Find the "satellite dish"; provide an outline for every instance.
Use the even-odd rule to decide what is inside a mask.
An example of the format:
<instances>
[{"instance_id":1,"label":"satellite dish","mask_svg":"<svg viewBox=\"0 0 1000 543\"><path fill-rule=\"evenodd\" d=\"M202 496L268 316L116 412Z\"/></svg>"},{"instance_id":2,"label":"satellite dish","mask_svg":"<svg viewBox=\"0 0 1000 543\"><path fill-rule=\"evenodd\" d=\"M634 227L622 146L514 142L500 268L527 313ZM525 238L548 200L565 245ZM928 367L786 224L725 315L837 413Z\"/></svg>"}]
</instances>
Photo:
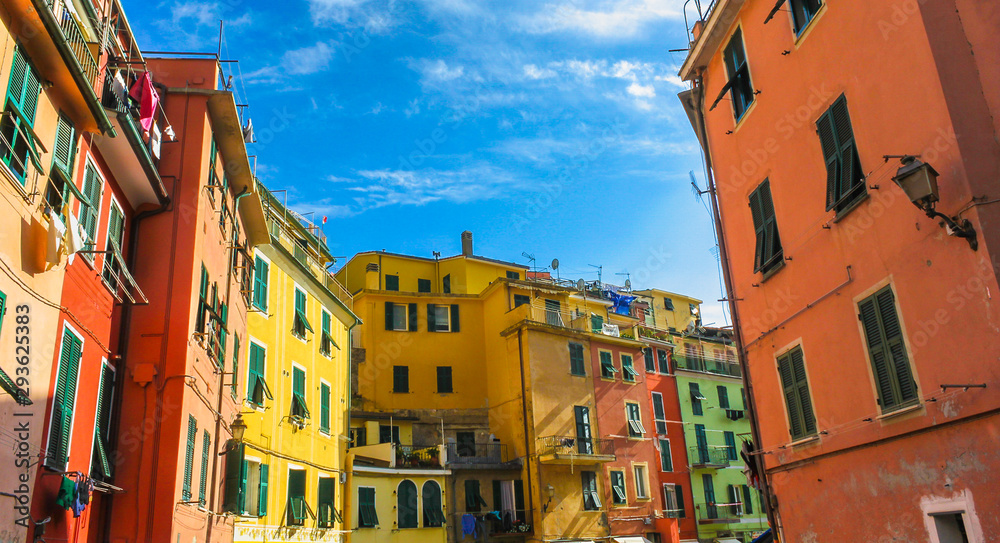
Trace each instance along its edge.
<instances>
[{"instance_id":1,"label":"satellite dish","mask_svg":"<svg viewBox=\"0 0 1000 543\"><path fill-rule=\"evenodd\" d=\"M551 267L553 270L557 270L559 266L559 261L557 258L552 260Z\"/></svg>"},{"instance_id":2,"label":"satellite dish","mask_svg":"<svg viewBox=\"0 0 1000 543\"><path fill-rule=\"evenodd\" d=\"M585 287L585 283L583 279L581 278L576 282L577 289L583 291Z\"/></svg>"},{"instance_id":3,"label":"satellite dish","mask_svg":"<svg viewBox=\"0 0 1000 543\"><path fill-rule=\"evenodd\" d=\"M695 329L695 326L693 322L689 323L688 323L685 329L685 334L689 335L693 333Z\"/></svg>"},{"instance_id":4,"label":"satellite dish","mask_svg":"<svg viewBox=\"0 0 1000 543\"><path fill-rule=\"evenodd\" d=\"M631 290L631 283L630 279L626 279L625 284L626 291L627 290Z\"/></svg>"}]
</instances>

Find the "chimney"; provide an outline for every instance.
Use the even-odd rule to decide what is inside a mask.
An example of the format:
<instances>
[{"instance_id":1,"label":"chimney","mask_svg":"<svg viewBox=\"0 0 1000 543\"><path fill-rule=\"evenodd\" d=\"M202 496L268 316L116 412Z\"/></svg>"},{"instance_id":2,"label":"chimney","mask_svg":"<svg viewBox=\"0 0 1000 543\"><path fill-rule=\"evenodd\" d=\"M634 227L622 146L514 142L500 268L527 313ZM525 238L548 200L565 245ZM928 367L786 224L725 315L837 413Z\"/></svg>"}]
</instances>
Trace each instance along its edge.
<instances>
[{"instance_id":1,"label":"chimney","mask_svg":"<svg viewBox=\"0 0 1000 543\"><path fill-rule=\"evenodd\" d=\"M462 249L462 255L468 257L473 256L473 235L471 231L465 231L461 233Z\"/></svg>"},{"instance_id":2,"label":"chimney","mask_svg":"<svg viewBox=\"0 0 1000 543\"><path fill-rule=\"evenodd\" d=\"M372 262L366 265L365 272L365 289L370 290L380 290L380 271L379 264Z\"/></svg>"}]
</instances>

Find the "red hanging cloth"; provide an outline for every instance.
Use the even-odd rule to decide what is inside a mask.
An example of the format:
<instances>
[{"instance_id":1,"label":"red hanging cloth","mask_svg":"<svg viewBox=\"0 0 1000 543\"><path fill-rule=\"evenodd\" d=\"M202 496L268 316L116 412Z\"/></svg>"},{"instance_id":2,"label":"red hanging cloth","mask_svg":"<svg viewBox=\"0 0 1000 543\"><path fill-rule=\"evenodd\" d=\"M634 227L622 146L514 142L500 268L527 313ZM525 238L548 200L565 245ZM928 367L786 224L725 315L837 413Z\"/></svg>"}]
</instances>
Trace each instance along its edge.
<instances>
[{"instance_id":1,"label":"red hanging cloth","mask_svg":"<svg viewBox=\"0 0 1000 543\"><path fill-rule=\"evenodd\" d=\"M139 103L140 115L140 123L144 131L149 131L152 126L157 106L159 101L159 97L152 83L151 77L148 71L142 74L131 87L129 95L133 99Z\"/></svg>"}]
</instances>

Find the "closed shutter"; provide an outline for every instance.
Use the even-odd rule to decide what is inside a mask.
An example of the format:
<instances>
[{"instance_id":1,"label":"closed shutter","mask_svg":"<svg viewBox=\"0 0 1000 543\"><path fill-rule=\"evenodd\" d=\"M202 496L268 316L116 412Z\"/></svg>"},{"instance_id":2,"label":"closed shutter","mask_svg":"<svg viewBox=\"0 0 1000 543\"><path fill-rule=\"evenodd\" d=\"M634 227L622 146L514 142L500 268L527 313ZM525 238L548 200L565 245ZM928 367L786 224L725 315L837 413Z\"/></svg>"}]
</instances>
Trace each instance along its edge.
<instances>
[{"instance_id":1,"label":"closed shutter","mask_svg":"<svg viewBox=\"0 0 1000 543\"><path fill-rule=\"evenodd\" d=\"M720 408L726 409L730 409L730 404L728 396L728 391L726 387L722 385L717 386L717 391L719 400L719 404Z\"/></svg>"},{"instance_id":2,"label":"closed shutter","mask_svg":"<svg viewBox=\"0 0 1000 543\"><path fill-rule=\"evenodd\" d=\"M575 343L570 343L569 346L571 366L571 373L575 375L586 375L583 349L583 345Z\"/></svg>"},{"instance_id":3,"label":"closed shutter","mask_svg":"<svg viewBox=\"0 0 1000 543\"><path fill-rule=\"evenodd\" d=\"M409 303L408 306L408 330L412 332L418 331L418 305L415 303Z\"/></svg>"},{"instance_id":4,"label":"closed shutter","mask_svg":"<svg viewBox=\"0 0 1000 543\"><path fill-rule=\"evenodd\" d=\"M652 348L647 347L643 349L645 368L646 372L656 372L655 360Z\"/></svg>"},{"instance_id":5,"label":"closed shutter","mask_svg":"<svg viewBox=\"0 0 1000 543\"><path fill-rule=\"evenodd\" d=\"M21 49L17 47L14 51L14 59L8 89L8 97L18 108L25 120L32 126L34 121L37 108L37 101L41 91L41 87L38 78Z\"/></svg>"},{"instance_id":6,"label":"closed shutter","mask_svg":"<svg viewBox=\"0 0 1000 543\"><path fill-rule=\"evenodd\" d=\"M724 434L724 438L726 443L727 449L727 453L729 460L734 461L738 459L737 451L736 447L735 436L733 432L726 431Z\"/></svg>"},{"instance_id":7,"label":"closed shutter","mask_svg":"<svg viewBox=\"0 0 1000 543\"><path fill-rule=\"evenodd\" d=\"M254 272L253 303L256 307L266 312L268 307L268 284L269 264L258 256L255 257Z\"/></svg>"},{"instance_id":8,"label":"closed shutter","mask_svg":"<svg viewBox=\"0 0 1000 543\"><path fill-rule=\"evenodd\" d=\"M663 435L667 435L666 420L662 394L658 393L653 393L651 395L654 413L655 429L658 434Z\"/></svg>"},{"instance_id":9,"label":"closed shutter","mask_svg":"<svg viewBox=\"0 0 1000 543\"><path fill-rule=\"evenodd\" d=\"M265 464L261 464L259 468L259 481L258 504L258 516L263 517L267 515L269 476L269 465ZM244 486L245 484L245 474L244 476Z\"/></svg>"},{"instance_id":10,"label":"closed shutter","mask_svg":"<svg viewBox=\"0 0 1000 543\"><path fill-rule=\"evenodd\" d=\"M80 210L80 222L85 234L87 238L86 249L93 250L96 246L96 235L97 231L98 215L101 203L102 188L102 181L96 168L91 161L87 161L85 168L83 193L87 199L87 203L81 203ZM92 256L88 259L92 260Z\"/></svg>"},{"instance_id":11,"label":"closed shutter","mask_svg":"<svg viewBox=\"0 0 1000 543\"><path fill-rule=\"evenodd\" d=\"M63 172L68 180L72 181L72 170L73 160L75 153L75 129L71 121L64 116L60 114L58 118L53 153L53 167L57 168Z\"/></svg>"},{"instance_id":12,"label":"closed shutter","mask_svg":"<svg viewBox=\"0 0 1000 543\"><path fill-rule=\"evenodd\" d=\"M238 399L237 389L238 385L240 350L240 340L238 334L234 334L233 349L232 370L231 394L233 399Z\"/></svg>"},{"instance_id":13,"label":"closed shutter","mask_svg":"<svg viewBox=\"0 0 1000 543\"><path fill-rule=\"evenodd\" d=\"M439 366L437 369L437 388L439 393L453 393L452 367L448 366Z\"/></svg>"},{"instance_id":14,"label":"closed shutter","mask_svg":"<svg viewBox=\"0 0 1000 543\"><path fill-rule=\"evenodd\" d=\"M112 474L111 464L109 455L110 451L110 418L115 378L115 370L105 363L102 367L101 378L98 391L98 397L95 432L94 457L92 461L91 473L95 476L99 475L105 478L110 478Z\"/></svg>"},{"instance_id":15,"label":"closed shutter","mask_svg":"<svg viewBox=\"0 0 1000 543\"><path fill-rule=\"evenodd\" d=\"M833 104L817 121L817 132L820 140L827 172L827 212L846 202L842 202L851 194L863 194L863 183L858 182L863 179L847 103L845 95L841 95Z\"/></svg>"},{"instance_id":16,"label":"closed shutter","mask_svg":"<svg viewBox=\"0 0 1000 543\"><path fill-rule=\"evenodd\" d=\"M397 526L402 529L418 527L418 501L416 484L411 481L405 480L399 484L397 492Z\"/></svg>"},{"instance_id":17,"label":"closed shutter","mask_svg":"<svg viewBox=\"0 0 1000 543\"><path fill-rule=\"evenodd\" d=\"M676 504L677 509L680 511L679 517L685 519L686 515L684 497L683 490L683 486L679 484L675 484L674 487L675 490Z\"/></svg>"},{"instance_id":18,"label":"closed shutter","mask_svg":"<svg viewBox=\"0 0 1000 543\"><path fill-rule=\"evenodd\" d=\"M437 304L427 304L427 317L428 325L427 330L430 332L436 332L436 312Z\"/></svg>"},{"instance_id":19,"label":"closed shutter","mask_svg":"<svg viewBox=\"0 0 1000 543\"><path fill-rule=\"evenodd\" d=\"M244 510L245 483L244 462L244 455L245 445L239 444L230 449L226 454L226 467L224 479L224 491L223 510L230 513L241 514Z\"/></svg>"},{"instance_id":20,"label":"closed shutter","mask_svg":"<svg viewBox=\"0 0 1000 543\"><path fill-rule=\"evenodd\" d=\"M591 323L592 331L599 332L603 330L603 317L598 315L591 315Z\"/></svg>"},{"instance_id":21,"label":"closed shutter","mask_svg":"<svg viewBox=\"0 0 1000 543\"><path fill-rule=\"evenodd\" d=\"M391 302L385 302L385 330L391 331L394 330L394 304Z\"/></svg>"},{"instance_id":22,"label":"closed shutter","mask_svg":"<svg viewBox=\"0 0 1000 543\"><path fill-rule=\"evenodd\" d=\"M867 341L869 354L878 388L880 404L884 413L918 401L916 384L913 378L906 351L900 323L895 309L894 294L888 286L859 303L859 317L863 325Z\"/></svg>"},{"instance_id":23,"label":"closed shutter","mask_svg":"<svg viewBox=\"0 0 1000 543\"><path fill-rule=\"evenodd\" d=\"M189 501L192 497L191 486L192 482L193 460L195 449L195 443L197 432L197 421L193 415L189 415L189 420L187 436L187 441L185 453L182 494L182 501Z\"/></svg>"},{"instance_id":24,"label":"closed shutter","mask_svg":"<svg viewBox=\"0 0 1000 543\"><path fill-rule=\"evenodd\" d=\"M703 474L702 477L703 481L704 495L707 512L707 517L710 519L718 518L716 503L716 499L714 489L714 485L712 476L708 474Z\"/></svg>"},{"instance_id":25,"label":"closed shutter","mask_svg":"<svg viewBox=\"0 0 1000 543\"><path fill-rule=\"evenodd\" d=\"M749 196L749 203L755 231L755 249L754 272L766 271L778 262L782 251L776 220L772 197L768 180L764 180Z\"/></svg>"},{"instance_id":26,"label":"closed shutter","mask_svg":"<svg viewBox=\"0 0 1000 543\"><path fill-rule=\"evenodd\" d=\"M492 480L493 500L493 510L498 511L502 511L502 481L498 480Z\"/></svg>"},{"instance_id":27,"label":"closed shutter","mask_svg":"<svg viewBox=\"0 0 1000 543\"><path fill-rule=\"evenodd\" d=\"M75 407L75 401L80 362L82 355L82 340L67 328L65 328L55 391L46 460L46 465L60 470L64 470L68 461L68 453Z\"/></svg>"},{"instance_id":28,"label":"closed shutter","mask_svg":"<svg viewBox=\"0 0 1000 543\"><path fill-rule=\"evenodd\" d=\"M659 439L660 450L661 470L665 472L672 472L672 461L670 444L669 440L663 439Z\"/></svg>"},{"instance_id":29,"label":"closed shutter","mask_svg":"<svg viewBox=\"0 0 1000 543\"><path fill-rule=\"evenodd\" d=\"M330 386L324 383L321 383L321 409L320 430L329 434L330 428Z\"/></svg>"},{"instance_id":30,"label":"closed shutter","mask_svg":"<svg viewBox=\"0 0 1000 543\"><path fill-rule=\"evenodd\" d=\"M206 429L203 433L203 452L201 464L201 470L199 492L199 501L201 505L206 505L206 495L210 454L211 440L209 433Z\"/></svg>"},{"instance_id":31,"label":"closed shutter","mask_svg":"<svg viewBox=\"0 0 1000 543\"><path fill-rule=\"evenodd\" d=\"M709 461L707 438L705 426L701 424L695 424L696 443L700 462L703 464Z\"/></svg>"},{"instance_id":32,"label":"closed shutter","mask_svg":"<svg viewBox=\"0 0 1000 543\"><path fill-rule=\"evenodd\" d=\"M745 514L750 515L754 512L753 508L752 497L749 486L745 485L742 485L743 502Z\"/></svg>"},{"instance_id":33,"label":"closed shutter","mask_svg":"<svg viewBox=\"0 0 1000 543\"><path fill-rule=\"evenodd\" d=\"M408 381L408 366L393 366L393 391L397 393L405 393L409 392Z\"/></svg>"},{"instance_id":34,"label":"closed shutter","mask_svg":"<svg viewBox=\"0 0 1000 543\"><path fill-rule=\"evenodd\" d=\"M514 497L516 514L515 512L516 519L522 522L526 522L526 513L524 503L523 481L517 478L514 482Z\"/></svg>"},{"instance_id":35,"label":"closed shutter","mask_svg":"<svg viewBox=\"0 0 1000 543\"><path fill-rule=\"evenodd\" d=\"M814 434L816 430L816 423L808 388L808 383L804 366L804 358L802 349L797 347L778 359L778 368L789 415L790 434L795 439Z\"/></svg>"},{"instance_id":36,"label":"closed shutter","mask_svg":"<svg viewBox=\"0 0 1000 543\"><path fill-rule=\"evenodd\" d=\"M451 321L450 332L460 332L459 305L451 305L450 310Z\"/></svg>"}]
</instances>

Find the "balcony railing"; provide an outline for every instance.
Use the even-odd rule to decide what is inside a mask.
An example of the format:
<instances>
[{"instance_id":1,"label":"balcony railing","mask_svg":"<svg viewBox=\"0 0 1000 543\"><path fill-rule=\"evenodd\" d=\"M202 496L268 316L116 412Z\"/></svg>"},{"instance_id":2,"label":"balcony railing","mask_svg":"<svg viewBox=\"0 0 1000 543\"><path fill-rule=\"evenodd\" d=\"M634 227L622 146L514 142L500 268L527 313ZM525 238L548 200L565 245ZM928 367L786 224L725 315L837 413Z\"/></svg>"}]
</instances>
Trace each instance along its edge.
<instances>
[{"instance_id":1,"label":"balcony railing","mask_svg":"<svg viewBox=\"0 0 1000 543\"><path fill-rule=\"evenodd\" d=\"M693 468L709 468L726 467L730 465L729 449L725 446L713 446L703 447L693 446L689 448L689 457L690 463Z\"/></svg>"},{"instance_id":2,"label":"balcony railing","mask_svg":"<svg viewBox=\"0 0 1000 543\"><path fill-rule=\"evenodd\" d=\"M143 143L141 151L149 162L155 167L158 163L160 152L160 140L154 139L154 134L162 138L161 131L167 124L160 108L154 112L153 128L148 135L140 127L138 117L138 108L131 105L128 98L128 90L135 81L134 77L122 70L118 85L112 69L107 69L104 77L102 97L102 105L107 109L123 114L132 129Z\"/></svg>"},{"instance_id":3,"label":"balcony railing","mask_svg":"<svg viewBox=\"0 0 1000 543\"><path fill-rule=\"evenodd\" d=\"M477 522L482 522L487 535L497 536L525 534L529 535L533 533L533 528L531 522L533 509L519 509L517 510L498 510L496 515L486 511L458 511L450 513L456 525L460 524L464 515L471 514L477 517Z\"/></svg>"},{"instance_id":4,"label":"balcony railing","mask_svg":"<svg viewBox=\"0 0 1000 543\"><path fill-rule=\"evenodd\" d=\"M83 30L73 11L68 8L64 0L45 0L46 4L52 13L63 34L67 44L73 52L83 71L84 76L92 85L97 79L98 71L98 64L91 50L92 45L96 46L96 43L92 44L85 39Z\"/></svg>"},{"instance_id":5,"label":"balcony railing","mask_svg":"<svg viewBox=\"0 0 1000 543\"><path fill-rule=\"evenodd\" d=\"M740 523L739 515L742 515L742 506L737 503L730 504L722 503L696 503L696 509L702 512L698 521L699 524L717 524Z\"/></svg>"},{"instance_id":6,"label":"balcony railing","mask_svg":"<svg viewBox=\"0 0 1000 543\"><path fill-rule=\"evenodd\" d=\"M400 469L409 468L436 469L442 468L440 457L440 445L395 445L396 468Z\"/></svg>"},{"instance_id":7,"label":"balcony railing","mask_svg":"<svg viewBox=\"0 0 1000 543\"><path fill-rule=\"evenodd\" d=\"M448 464L467 465L482 465L501 464L509 462L506 444L498 443L476 443L472 444L446 443L447 461Z\"/></svg>"},{"instance_id":8,"label":"balcony railing","mask_svg":"<svg viewBox=\"0 0 1000 543\"><path fill-rule=\"evenodd\" d=\"M675 355L673 358L677 368L735 377L742 377L742 372L739 364L732 361L720 360L708 357L700 356L691 356Z\"/></svg>"},{"instance_id":9,"label":"balcony railing","mask_svg":"<svg viewBox=\"0 0 1000 543\"><path fill-rule=\"evenodd\" d=\"M615 457L614 441L610 439L596 438L578 438L574 436L546 436L538 438L538 455L586 456L604 456Z\"/></svg>"},{"instance_id":10,"label":"balcony railing","mask_svg":"<svg viewBox=\"0 0 1000 543\"><path fill-rule=\"evenodd\" d=\"M579 331L599 334L603 333L602 328L596 327L590 311L578 309L568 309L562 306L545 305L541 299L529 304L523 304L511 312L511 316L518 316L523 319L551 326ZM619 337L634 339L635 333L632 326L617 324ZM522 310L523 314L515 313Z\"/></svg>"}]
</instances>

